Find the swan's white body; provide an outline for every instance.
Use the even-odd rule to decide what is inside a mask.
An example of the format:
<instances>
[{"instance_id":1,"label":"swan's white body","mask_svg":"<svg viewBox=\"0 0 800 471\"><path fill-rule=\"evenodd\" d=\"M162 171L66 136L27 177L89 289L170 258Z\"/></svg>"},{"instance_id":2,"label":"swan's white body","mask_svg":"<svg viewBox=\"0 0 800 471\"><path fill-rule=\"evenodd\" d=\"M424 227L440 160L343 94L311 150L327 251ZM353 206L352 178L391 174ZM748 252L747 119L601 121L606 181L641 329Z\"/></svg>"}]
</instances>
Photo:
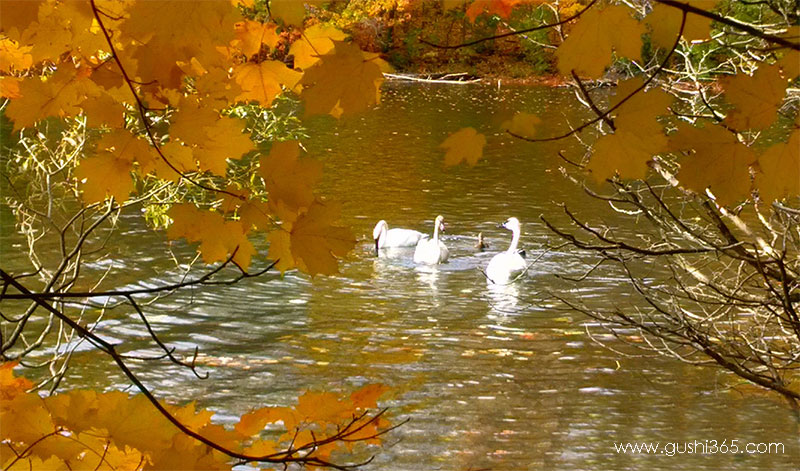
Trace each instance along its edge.
<instances>
[{"instance_id":1,"label":"swan's white body","mask_svg":"<svg viewBox=\"0 0 800 471\"><path fill-rule=\"evenodd\" d=\"M427 235L415 230L396 228L390 230L385 220L381 220L376 225L373 231L373 236L375 241L376 253L381 249L408 247L415 247L419 241L428 237Z\"/></svg>"},{"instance_id":2,"label":"swan's white body","mask_svg":"<svg viewBox=\"0 0 800 471\"><path fill-rule=\"evenodd\" d=\"M435 220L433 238L420 240L416 246L414 257L414 263L434 264L438 264L446 262L449 256L449 252L444 243L439 240L439 233L440 229L444 232L443 218L440 214Z\"/></svg>"},{"instance_id":3,"label":"swan's white body","mask_svg":"<svg viewBox=\"0 0 800 471\"><path fill-rule=\"evenodd\" d=\"M499 226L511 231L513 235L512 241L507 251L495 255L490 261L486 270L486 275L489 281L496 284L505 284L519 276L527 267L525 260L518 250L518 245L521 234L521 227L519 222L516 218L512 217Z\"/></svg>"}]
</instances>

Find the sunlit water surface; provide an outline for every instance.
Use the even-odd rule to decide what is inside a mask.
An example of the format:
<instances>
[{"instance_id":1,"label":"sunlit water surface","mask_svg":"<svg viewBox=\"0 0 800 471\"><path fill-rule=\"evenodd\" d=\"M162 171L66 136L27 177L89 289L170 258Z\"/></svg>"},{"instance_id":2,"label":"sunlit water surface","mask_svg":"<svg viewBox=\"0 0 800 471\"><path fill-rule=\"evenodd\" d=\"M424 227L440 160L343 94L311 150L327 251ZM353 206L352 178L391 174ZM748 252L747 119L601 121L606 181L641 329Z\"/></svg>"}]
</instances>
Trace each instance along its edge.
<instances>
[{"instance_id":1,"label":"sunlit water surface","mask_svg":"<svg viewBox=\"0 0 800 471\"><path fill-rule=\"evenodd\" d=\"M312 156L324 162L325 174L320 194L342 203L344 221L361 240L355 251L341 265L341 276L311 278L291 271L283 279L275 274L229 286L184 292L146 308L153 325L165 342L188 354L198 346L207 380L197 380L187 370L151 362L136 369L160 397L176 400L199 399L200 405L213 407L224 422L259 405L289 404L305 389L348 391L374 381L392 386L393 396L384 402L395 421L410 421L389 435L369 470L591 470L721 470L796 470L800 459L797 418L779 401L730 391L731 378L712 369L697 369L666 359L621 357L595 344L585 331L604 332L580 314L563 310L547 294L552 292L610 306L629 306L637 302L613 272L577 285L558 280L554 273L578 276L596 261L545 248L553 239L538 218L543 213L557 223L565 223L560 203L585 216L601 217L633 232L637 228L591 200L560 174L559 149L580 157L581 151L573 141L537 145L516 141L499 132L500 124L518 109L541 115L545 134L554 133L586 116L573 108L571 94L555 89L474 85L421 86L395 83L387 85L379 108L338 123L326 117L308 121L310 138L304 143ZM107 260L117 281L153 286L175 280L176 271L164 254L163 234L150 231L131 217L115 258ZM430 232L437 213L445 216L451 262L435 268L415 267L410 250L377 259L372 252L371 230L377 220L386 219L390 225ZM510 242L510 235L495 226L512 215L523 222L522 243L534 263L524 280L510 287L488 287L479 269ZM615 453L614 443L643 442L689 442L784 443L784 453L760 454L627 455ZM443 168L443 151L437 147L448 134L469 125L488 135L484 160L474 167ZM66 387L110 387L127 383L110 365L105 369L86 356L77 355ZM110 312L98 332L111 339L132 341L142 354L154 351L133 314ZM482 253L473 246L480 231L491 246Z\"/></svg>"}]
</instances>

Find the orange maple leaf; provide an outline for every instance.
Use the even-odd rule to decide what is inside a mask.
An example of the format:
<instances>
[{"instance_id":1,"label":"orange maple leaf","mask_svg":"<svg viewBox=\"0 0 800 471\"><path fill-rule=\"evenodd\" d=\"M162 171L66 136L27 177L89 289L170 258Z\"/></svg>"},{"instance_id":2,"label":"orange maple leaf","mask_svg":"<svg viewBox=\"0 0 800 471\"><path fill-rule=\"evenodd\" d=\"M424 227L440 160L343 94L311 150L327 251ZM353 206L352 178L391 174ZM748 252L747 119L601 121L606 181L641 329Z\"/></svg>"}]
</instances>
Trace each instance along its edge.
<instances>
[{"instance_id":1,"label":"orange maple leaf","mask_svg":"<svg viewBox=\"0 0 800 471\"><path fill-rule=\"evenodd\" d=\"M0 401L8 401L20 394L33 387L33 383L25 377L17 376L13 373L13 369L20 363L17 361L10 361L0 364Z\"/></svg>"},{"instance_id":2,"label":"orange maple leaf","mask_svg":"<svg viewBox=\"0 0 800 471\"><path fill-rule=\"evenodd\" d=\"M391 390L391 388L383 384L377 383L369 384L364 386L358 390L351 393L350 398L355 408L363 409L364 408L373 408L377 407L377 400L387 392Z\"/></svg>"}]
</instances>

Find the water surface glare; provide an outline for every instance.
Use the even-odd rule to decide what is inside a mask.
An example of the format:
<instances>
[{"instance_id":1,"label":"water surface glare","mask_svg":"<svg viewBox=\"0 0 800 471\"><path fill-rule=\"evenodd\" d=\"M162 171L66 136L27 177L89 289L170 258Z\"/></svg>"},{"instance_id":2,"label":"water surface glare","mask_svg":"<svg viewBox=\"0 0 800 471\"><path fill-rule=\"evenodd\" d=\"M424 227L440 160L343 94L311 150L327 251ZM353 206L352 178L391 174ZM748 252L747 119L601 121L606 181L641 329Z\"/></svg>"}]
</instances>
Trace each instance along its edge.
<instances>
[{"instance_id":1,"label":"water surface glare","mask_svg":"<svg viewBox=\"0 0 800 471\"><path fill-rule=\"evenodd\" d=\"M594 263L559 251L542 251L552 237L538 219L542 212L564 223L558 204L565 203L579 213L605 218L632 232L637 229L591 201L561 175L559 149L580 157L582 151L573 141L537 145L516 141L500 132L500 124L517 110L540 114L545 135L587 116L582 110L573 110L571 93L547 88L452 85L421 86L394 83L387 85L380 107L340 123L326 117L309 120L308 153L324 162L325 174L320 194L342 203L343 220L361 240L355 251L341 266L341 276L309 278L292 271L282 278L272 274L229 287L198 290L170 298L150 310L152 323L165 342L189 353L198 345L211 379L198 381L187 371L168 366L141 365L139 371L160 396L180 400L197 398L227 418L259 405L289 403L305 389L348 391L371 382L383 382L396 390L386 403L394 420L411 419L387 437L387 446L366 469L383 470L722 470L796 470L800 460L799 423L782 403L764 396L742 396L726 389L731 380L715 370L694 368L666 359L622 358L598 346L586 335L586 326L601 333L583 316L556 308L543 294L569 288L571 296L619 307L635 301L614 273L576 289L554 278L553 273L579 274ZM370 234L377 219L386 219L391 226L430 232L436 214L444 215L452 261L439 267L416 267L411 260L413 248L376 259ZM615 453L614 442L690 442L694 441L783 442L784 454L724 454L628 455ZM495 227L511 215L523 223L522 245L536 262L521 282L509 287L488 287L480 271L495 252L506 249L511 234ZM443 168L443 151L438 147L448 134L470 125L487 135L486 158L474 167ZM151 256L163 237L136 225L122 259ZM77 358L71 386L125 384L120 376L83 365ZM143 352L154 351L137 329L113 316L98 331L106 336L137 341ZM166 260L152 271L166 274L145 281L164 284L174 271ZM491 247L482 253L472 246L481 231Z\"/></svg>"}]
</instances>

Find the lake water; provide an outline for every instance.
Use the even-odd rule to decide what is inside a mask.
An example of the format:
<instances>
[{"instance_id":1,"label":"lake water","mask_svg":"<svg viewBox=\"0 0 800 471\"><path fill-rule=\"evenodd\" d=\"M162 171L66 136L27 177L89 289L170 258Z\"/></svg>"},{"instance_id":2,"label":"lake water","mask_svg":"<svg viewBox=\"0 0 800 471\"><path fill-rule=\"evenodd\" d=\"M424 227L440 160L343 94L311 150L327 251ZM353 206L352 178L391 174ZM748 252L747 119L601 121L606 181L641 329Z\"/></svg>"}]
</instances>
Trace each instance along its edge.
<instances>
[{"instance_id":1,"label":"lake water","mask_svg":"<svg viewBox=\"0 0 800 471\"><path fill-rule=\"evenodd\" d=\"M618 275L609 272L580 284L568 284L554 274L578 275L595 262L561 250L548 250L556 241L539 220L541 213L557 223L566 223L558 204L564 203L583 216L602 217L631 232L637 228L590 199L560 174L559 149L581 156L576 141L536 144L516 141L499 131L501 123L519 109L541 115L546 133L580 121L585 112L574 109L570 92L546 88L391 83L386 86L380 107L341 123L325 117L308 120L307 150L325 164L320 195L343 203L343 220L361 240L341 266L341 276L313 278L293 272L281 278L276 273L237 284L182 293L159 301L146 309L162 340L189 354L197 345L208 380L197 380L188 371L167 365L138 365L139 372L160 397L178 401L200 398L200 406L213 407L224 421L261 404L288 404L306 389L348 391L374 381L392 386L393 394L385 403L394 421L410 421L387 436L387 444L366 469L383 470L754 470L796 470L800 461L800 422L784 404L770 396L745 395L729 390L732 378L716 370L694 368L669 359L621 357L594 343L585 332L603 333L594 322L555 303L549 293L558 293L591 302L625 307L637 303ZM166 256L163 234L148 230L136 218L130 218L118 240L118 254L109 260L116 285L173 281L174 267ZM431 232L435 215L444 215L451 261L438 267L418 268L411 262L412 249L390 258L375 258L370 234L377 219L385 219L392 226ZM493 254L506 248L511 235L496 226L511 215L523 223L522 243L534 264L522 281L510 287L488 287L481 271ZM615 453L614 443L649 442L707 443L783 443L784 453L730 454L627 455ZM469 125L488 135L485 159L476 166L444 168L440 143L452 132ZM98 367L92 356L77 355L65 387L111 387L127 383L110 365ZM112 312L97 332L138 346L141 354L152 350L131 312ZM481 253L472 246L481 231L491 247ZM190 255L180 242L174 247Z\"/></svg>"}]
</instances>

